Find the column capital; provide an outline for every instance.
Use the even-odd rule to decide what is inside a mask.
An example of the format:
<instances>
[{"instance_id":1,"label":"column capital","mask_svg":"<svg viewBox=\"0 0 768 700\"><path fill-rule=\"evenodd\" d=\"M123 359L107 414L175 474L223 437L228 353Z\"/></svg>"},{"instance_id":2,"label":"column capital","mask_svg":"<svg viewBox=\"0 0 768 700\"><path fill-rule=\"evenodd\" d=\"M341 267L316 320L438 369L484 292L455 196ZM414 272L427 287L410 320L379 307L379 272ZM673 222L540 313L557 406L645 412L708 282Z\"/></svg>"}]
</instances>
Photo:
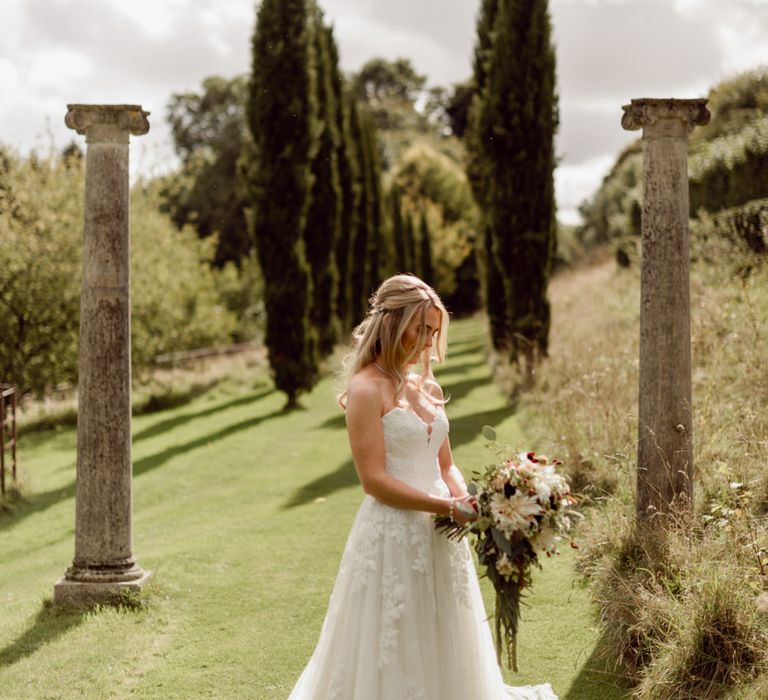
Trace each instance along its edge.
<instances>
[{"instance_id":1,"label":"column capital","mask_svg":"<svg viewBox=\"0 0 768 700\"><path fill-rule=\"evenodd\" d=\"M88 141L118 141L127 143L129 134L136 136L146 134L149 130L148 112L142 109L140 105L103 105L69 104L65 120L66 126L75 130L82 135L86 135Z\"/></svg>"},{"instance_id":2,"label":"column capital","mask_svg":"<svg viewBox=\"0 0 768 700\"><path fill-rule=\"evenodd\" d=\"M631 100L631 104L622 106L624 113L622 117L622 127L627 130L635 130L645 127L653 126L662 121L675 120L683 123L686 132L691 131L695 126L707 124L710 118L710 113L706 107L707 99L703 98L693 99L637 98Z\"/></svg>"}]
</instances>

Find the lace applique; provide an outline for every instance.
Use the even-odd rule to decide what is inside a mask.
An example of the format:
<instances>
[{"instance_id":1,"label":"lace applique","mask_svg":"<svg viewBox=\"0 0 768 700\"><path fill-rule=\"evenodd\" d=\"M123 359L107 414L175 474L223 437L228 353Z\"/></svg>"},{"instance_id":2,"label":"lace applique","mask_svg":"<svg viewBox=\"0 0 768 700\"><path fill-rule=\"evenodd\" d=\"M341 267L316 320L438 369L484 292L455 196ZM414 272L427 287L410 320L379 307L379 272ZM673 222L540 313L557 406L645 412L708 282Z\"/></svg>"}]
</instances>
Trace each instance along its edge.
<instances>
[{"instance_id":1,"label":"lace applique","mask_svg":"<svg viewBox=\"0 0 768 700\"><path fill-rule=\"evenodd\" d=\"M468 543L463 540L458 542L449 541L450 572L455 598L459 604L466 608L470 607L469 586L469 578L472 574L474 570L471 561L471 556L469 550Z\"/></svg>"},{"instance_id":2,"label":"lace applique","mask_svg":"<svg viewBox=\"0 0 768 700\"><path fill-rule=\"evenodd\" d=\"M403 612L405 591L404 587L394 571L390 569L384 572L381 585L382 595L380 627L378 666L380 670L391 661L392 652L397 650L398 624Z\"/></svg>"},{"instance_id":3,"label":"lace applique","mask_svg":"<svg viewBox=\"0 0 768 700\"><path fill-rule=\"evenodd\" d=\"M381 551L380 540L385 539L393 541L402 547L408 547L414 554L410 567L417 572L431 575L433 570L432 561L433 554L431 541L433 524L429 515L414 511L407 511L388 507L371 499L364 513L364 526L358 531L358 536L348 542L343 558L341 571L345 572L349 567L352 575L352 591L356 592L369 584L371 575L376 572Z\"/></svg>"}]
</instances>

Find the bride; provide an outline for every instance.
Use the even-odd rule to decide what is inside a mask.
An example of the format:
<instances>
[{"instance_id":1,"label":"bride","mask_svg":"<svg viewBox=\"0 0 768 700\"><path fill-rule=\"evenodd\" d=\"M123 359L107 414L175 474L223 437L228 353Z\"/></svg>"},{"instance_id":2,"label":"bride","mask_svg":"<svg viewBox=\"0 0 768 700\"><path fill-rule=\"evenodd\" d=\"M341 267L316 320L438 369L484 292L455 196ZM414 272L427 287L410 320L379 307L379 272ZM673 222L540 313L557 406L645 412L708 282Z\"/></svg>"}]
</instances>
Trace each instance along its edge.
<instances>
[{"instance_id":1,"label":"bride","mask_svg":"<svg viewBox=\"0 0 768 700\"><path fill-rule=\"evenodd\" d=\"M355 467L366 495L352 527L316 648L288 700L557 700L549 685L515 688L504 686L467 541L453 542L435 530L432 514L444 514L463 524L475 516L462 475L453 462L443 395L431 372L430 359L444 360L449 316L438 296L426 283L411 275L398 275L383 281L373 298L368 316L354 331L355 346L345 362L349 378L340 402L344 410ZM420 374L409 372L418 362Z\"/></svg>"}]
</instances>

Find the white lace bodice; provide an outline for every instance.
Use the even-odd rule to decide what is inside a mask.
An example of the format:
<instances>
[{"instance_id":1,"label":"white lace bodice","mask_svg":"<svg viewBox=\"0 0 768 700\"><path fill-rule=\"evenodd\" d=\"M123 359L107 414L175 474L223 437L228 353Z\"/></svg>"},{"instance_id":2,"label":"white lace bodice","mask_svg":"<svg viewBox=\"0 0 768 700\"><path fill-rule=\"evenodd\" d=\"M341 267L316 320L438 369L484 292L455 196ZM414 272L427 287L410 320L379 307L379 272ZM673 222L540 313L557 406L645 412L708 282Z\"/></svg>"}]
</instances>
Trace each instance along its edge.
<instances>
[{"instance_id":1,"label":"white lace bodice","mask_svg":"<svg viewBox=\"0 0 768 700\"><path fill-rule=\"evenodd\" d=\"M402 481L416 488L438 495L443 495L447 489L441 477L438 459L438 452L449 431L449 423L441 407L431 425L411 410L397 407L384 414L382 421L385 443L386 471Z\"/></svg>"}]
</instances>

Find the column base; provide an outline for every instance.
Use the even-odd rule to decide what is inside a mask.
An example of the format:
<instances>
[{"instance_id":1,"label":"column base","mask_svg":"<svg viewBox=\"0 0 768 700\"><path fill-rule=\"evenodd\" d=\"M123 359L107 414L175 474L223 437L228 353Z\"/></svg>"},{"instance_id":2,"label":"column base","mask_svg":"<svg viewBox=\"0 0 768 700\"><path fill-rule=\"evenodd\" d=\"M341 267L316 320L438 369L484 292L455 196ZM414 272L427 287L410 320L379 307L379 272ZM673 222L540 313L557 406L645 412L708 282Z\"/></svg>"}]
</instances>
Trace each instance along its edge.
<instances>
[{"instance_id":1,"label":"column base","mask_svg":"<svg viewBox=\"0 0 768 700\"><path fill-rule=\"evenodd\" d=\"M86 582L74 581L63 577L54 585L54 604L75 607L85 607L100 604L118 604L126 600L126 595L136 594L140 592L152 576L152 572L146 570L141 577L133 580L117 582Z\"/></svg>"}]
</instances>

